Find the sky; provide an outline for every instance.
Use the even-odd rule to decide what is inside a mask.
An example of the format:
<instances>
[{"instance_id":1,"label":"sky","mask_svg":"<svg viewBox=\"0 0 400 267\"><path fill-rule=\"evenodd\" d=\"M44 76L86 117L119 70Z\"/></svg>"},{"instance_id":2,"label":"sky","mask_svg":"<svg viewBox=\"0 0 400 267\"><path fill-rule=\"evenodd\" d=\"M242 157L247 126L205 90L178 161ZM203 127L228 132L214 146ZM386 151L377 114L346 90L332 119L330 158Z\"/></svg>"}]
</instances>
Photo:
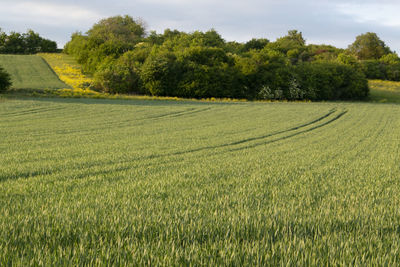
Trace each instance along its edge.
<instances>
[{"instance_id":1,"label":"sky","mask_svg":"<svg viewBox=\"0 0 400 267\"><path fill-rule=\"evenodd\" d=\"M226 40L244 42L254 38L266 38L272 41L279 37L286 35L288 30L296 29L302 32L308 44L330 44L338 47L345 48L354 41L357 35L368 32L374 32L393 50L400 51L400 36L399 32L400 22L400 1L395 0L248 0L112 0L0 0L0 28L7 32L13 31L22 32L32 29L43 37L56 41L60 49L69 41L71 34L77 31L85 33L94 24L103 18L118 15L129 15L133 17L142 19L146 24L148 31L154 30L161 34L167 28L190 32L197 30L206 31L213 28Z\"/></svg>"}]
</instances>

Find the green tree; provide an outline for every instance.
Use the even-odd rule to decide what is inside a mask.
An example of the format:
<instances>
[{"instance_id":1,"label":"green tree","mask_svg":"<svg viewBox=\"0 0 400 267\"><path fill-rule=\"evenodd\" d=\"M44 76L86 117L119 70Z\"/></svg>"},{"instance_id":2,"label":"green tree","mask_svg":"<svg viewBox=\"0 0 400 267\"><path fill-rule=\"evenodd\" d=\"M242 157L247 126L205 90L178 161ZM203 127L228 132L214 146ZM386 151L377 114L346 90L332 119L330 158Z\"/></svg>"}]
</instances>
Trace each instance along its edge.
<instances>
[{"instance_id":1,"label":"green tree","mask_svg":"<svg viewBox=\"0 0 400 267\"><path fill-rule=\"evenodd\" d=\"M102 64L100 66L94 77L97 85L103 89L103 91L110 93L129 93L142 94L147 93L144 88L141 76L141 68L150 53L150 47L143 43L141 46L134 50L126 52L126 53L116 60L109 59Z\"/></svg>"},{"instance_id":2,"label":"green tree","mask_svg":"<svg viewBox=\"0 0 400 267\"><path fill-rule=\"evenodd\" d=\"M302 35L302 33L297 31L298 30L290 30L286 36L279 38L274 42L269 44L268 47L271 49L278 50L281 52L286 54L289 50L296 49L303 50L305 47L305 40Z\"/></svg>"},{"instance_id":3,"label":"green tree","mask_svg":"<svg viewBox=\"0 0 400 267\"><path fill-rule=\"evenodd\" d=\"M351 53L357 56L357 58L361 60L365 60L378 59L387 54L391 53L390 48L386 46L384 42L378 37L376 33L368 32L357 36L355 41L347 48Z\"/></svg>"},{"instance_id":4,"label":"green tree","mask_svg":"<svg viewBox=\"0 0 400 267\"><path fill-rule=\"evenodd\" d=\"M125 16L116 16L103 19L92 27L87 33L90 38L97 41L97 42L102 43L109 41L118 41L122 43L129 43L133 44L137 43L141 41L145 34L145 27L143 22L138 19L136 20L126 14Z\"/></svg>"},{"instance_id":5,"label":"green tree","mask_svg":"<svg viewBox=\"0 0 400 267\"><path fill-rule=\"evenodd\" d=\"M157 46L154 46L150 54L147 58L141 69L141 78L143 82L145 88L151 95L164 96L176 96L176 91L178 87L179 76L182 72L179 64L176 59L176 55L172 52L161 48Z\"/></svg>"},{"instance_id":6,"label":"green tree","mask_svg":"<svg viewBox=\"0 0 400 267\"><path fill-rule=\"evenodd\" d=\"M278 51L270 49L267 47L259 51L257 50L252 50L249 52L237 57L235 62L237 67L241 74L241 84L246 98L255 99L253 98L270 99L281 99L285 98L290 99L289 89L292 78L290 62L284 54Z\"/></svg>"},{"instance_id":7,"label":"green tree","mask_svg":"<svg viewBox=\"0 0 400 267\"><path fill-rule=\"evenodd\" d=\"M7 90L12 84L10 75L1 67L0 68L0 92L3 92Z\"/></svg>"},{"instance_id":8,"label":"green tree","mask_svg":"<svg viewBox=\"0 0 400 267\"><path fill-rule=\"evenodd\" d=\"M268 44L267 46L269 49L276 50L280 52L285 54L290 60L293 63L297 63L303 56L303 54L306 49L305 43L305 39L303 38L302 33L297 31L298 30L290 30L286 36L279 38L274 42Z\"/></svg>"},{"instance_id":9,"label":"green tree","mask_svg":"<svg viewBox=\"0 0 400 267\"><path fill-rule=\"evenodd\" d=\"M400 59L398 55L395 53L390 53L383 56L378 60L383 63L391 65L398 64L400 63Z\"/></svg>"},{"instance_id":10,"label":"green tree","mask_svg":"<svg viewBox=\"0 0 400 267\"><path fill-rule=\"evenodd\" d=\"M244 44L243 51L244 52L250 51L251 49L260 50L264 48L269 42L269 40L264 38L260 38L260 39L253 38Z\"/></svg>"},{"instance_id":11,"label":"green tree","mask_svg":"<svg viewBox=\"0 0 400 267\"><path fill-rule=\"evenodd\" d=\"M26 48L24 39L22 34L15 32L11 32L7 37L7 39L5 43L5 53L16 54L22 54L25 52L25 48Z\"/></svg>"},{"instance_id":12,"label":"green tree","mask_svg":"<svg viewBox=\"0 0 400 267\"><path fill-rule=\"evenodd\" d=\"M71 41L67 43L64 49L65 52L74 56L83 66L84 70L91 73L95 73L98 68L106 58L111 58L116 59L126 52L134 49L135 45L144 40L145 34L145 28L144 23L140 20L135 20L129 16L115 16L101 20L98 24L96 24L84 35L81 33L74 33L71 38Z\"/></svg>"},{"instance_id":13,"label":"green tree","mask_svg":"<svg viewBox=\"0 0 400 267\"><path fill-rule=\"evenodd\" d=\"M302 61L334 61L337 59L338 55L344 52L344 49L340 49L330 45L326 45L322 44L318 45L312 44L308 44L307 47L306 52L307 50L308 58L305 60L303 59Z\"/></svg>"},{"instance_id":14,"label":"green tree","mask_svg":"<svg viewBox=\"0 0 400 267\"><path fill-rule=\"evenodd\" d=\"M5 53L6 49L7 34L0 28L0 54Z\"/></svg>"},{"instance_id":15,"label":"green tree","mask_svg":"<svg viewBox=\"0 0 400 267\"><path fill-rule=\"evenodd\" d=\"M296 66L295 72L298 78L301 90L304 92L306 98L313 100L338 100L361 99L365 99L368 95L369 91L367 79L365 77L364 73L360 70L350 66L338 63L330 62L324 62L307 63L303 63Z\"/></svg>"},{"instance_id":16,"label":"green tree","mask_svg":"<svg viewBox=\"0 0 400 267\"><path fill-rule=\"evenodd\" d=\"M201 98L208 97L239 97L237 90L238 84L236 81L238 75L234 66L234 61L232 57L225 52L223 48L204 46L187 47L182 53L177 53L178 63L179 61L182 68L182 75L181 75L178 88L180 96Z\"/></svg>"},{"instance_id":17,"label":"green tree","mask_svg":"<svg viewBox=\"0 0 400 267\"><path fill-rule=\"evenodd\" d=\"M337 61L340 63L351 66L355 67L359 67L359 62L356 57L356 56L353 55L348 53L340 53L337 58Z\"/></svg>"}]
</instances>

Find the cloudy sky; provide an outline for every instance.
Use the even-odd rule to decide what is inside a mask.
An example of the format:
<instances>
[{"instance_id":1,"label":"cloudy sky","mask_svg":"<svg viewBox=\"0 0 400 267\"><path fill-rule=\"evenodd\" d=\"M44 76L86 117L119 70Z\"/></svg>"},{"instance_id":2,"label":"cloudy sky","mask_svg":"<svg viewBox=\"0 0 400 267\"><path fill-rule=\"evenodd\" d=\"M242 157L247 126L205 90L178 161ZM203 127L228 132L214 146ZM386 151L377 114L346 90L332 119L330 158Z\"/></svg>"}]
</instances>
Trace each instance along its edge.
<instances>
[{"instance_id":1,"label":"cloudy sky","mask_svg":"<svg viewBox=\"0 0 400 267\"><path fill-rule=\"evenodd\" d=\"M381 39L394 50L400 51L400 36L399 32L400 24L400 1L394 0L246 0L128 0L0 0L0 27L5 32L13 31L24 32L28 29L32 29L44 37L57 41L60 48L69 40L71 33L78 31L85 32L95 23L102 18L121 14L143 19L146 23L148 30L155 30L160 33L167 28L189 31L215 29L228 41L234 40L244 42L254 37L272 40L285 35L289 29L297 29L302 32L308 43L325 43L344 48L355 40L355 36L369 31L376 32Z\"/></svg>"}]
</instances>

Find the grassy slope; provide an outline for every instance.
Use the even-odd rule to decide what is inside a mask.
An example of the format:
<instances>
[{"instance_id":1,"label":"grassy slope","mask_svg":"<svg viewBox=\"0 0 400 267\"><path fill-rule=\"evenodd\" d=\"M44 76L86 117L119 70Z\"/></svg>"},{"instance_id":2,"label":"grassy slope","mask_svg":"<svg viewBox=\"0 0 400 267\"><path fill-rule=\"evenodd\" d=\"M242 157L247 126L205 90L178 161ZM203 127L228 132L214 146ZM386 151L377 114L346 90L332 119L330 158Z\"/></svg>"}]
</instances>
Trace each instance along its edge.
<instances>
[{"instance_id":1,"label":"grassy slope","mask_svg":"<svg viewBox=\"0 0 400 267\"><path fill-rule=\"evenodd\" d=\"M371 100L375 102L386 103L400 103L400 82L385 81L377 80L371 80L369 81Z\"/></svg>"},{"instance_id":2,"label":"grassy slope","mask_svg":"<svg viewBox=\"0 0 400 267\"><path fill-rule=\"evenodd\" d=\"M75 265L108 263L117 265L122 263L163 265L172 266L186 263L216 265L298 264L331 265L398 265L400 261L399 251L400 199L400 105L321 103L205 103L158 101L129 101L82 99L36 99L14 100L3 99L0 109L0 249L0 266L12 262L16 264Z\"/></svg>"},{"instance_id":3,"label":"grassy slope","mask_svg":"<svg viewBox=\"0 0 400 267\"><path fill-rule=\"evenodd\" d=\"M69 86L60 81L57 76L49 66L41 57L34 55L0 55L0 66L4 67L6 71L10 73L12 77L13 85L13 89L54 89L69 88Z\"/></svg>"}]
</instances>

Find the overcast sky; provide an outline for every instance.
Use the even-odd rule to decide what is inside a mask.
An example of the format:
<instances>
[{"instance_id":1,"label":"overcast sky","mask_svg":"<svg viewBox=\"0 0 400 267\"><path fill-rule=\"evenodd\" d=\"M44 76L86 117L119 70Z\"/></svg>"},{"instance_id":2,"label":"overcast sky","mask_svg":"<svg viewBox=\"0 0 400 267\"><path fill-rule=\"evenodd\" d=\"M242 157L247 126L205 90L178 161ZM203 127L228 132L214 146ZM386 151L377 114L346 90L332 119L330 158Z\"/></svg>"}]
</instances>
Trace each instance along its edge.
<instances>
[{"instance_id":1,"label":"overcast sky","mask_svg":"<svg viewBox=\"0 0 400 267\"><path fill-rule=\"evenodd\" d=\"M369 31L376 32L381 39L394 50L400 51L400 0L394 0L255 0L122 0L7 0L0 0L0 28L7 32L12 31L24 32L28 29L32 29L44 37L57 41L59 47L63 47L70 37L72 33L77 31L86 32L93 24L106 17L117 15L129 15L135 18L141 18L146 22L148 30L154 30L161 33L167 28L190 32L196 30L204 31L214 28L228 41L237 41L244 42L254 37L259 38L267 38L272 41L281 36L285 35L289 29L297 29L302 32L308 43L325 43L344 48L354 41L356 36Z\"/></svg>"}]
</instances>

